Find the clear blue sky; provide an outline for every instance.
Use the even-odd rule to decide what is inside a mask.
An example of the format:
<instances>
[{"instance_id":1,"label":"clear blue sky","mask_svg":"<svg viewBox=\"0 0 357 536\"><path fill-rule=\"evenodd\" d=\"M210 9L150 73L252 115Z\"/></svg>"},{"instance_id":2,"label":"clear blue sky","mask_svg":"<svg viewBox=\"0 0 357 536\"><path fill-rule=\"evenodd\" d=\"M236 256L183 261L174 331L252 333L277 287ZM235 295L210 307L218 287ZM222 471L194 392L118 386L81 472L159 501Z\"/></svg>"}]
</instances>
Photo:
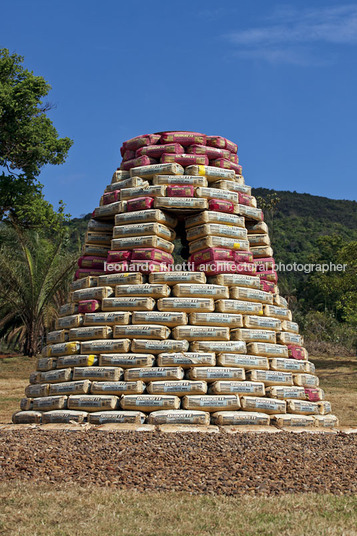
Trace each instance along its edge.
<instances>
[{"instance_id":1,"label":"clear blue sky","mask_svg":"<svg viewBox=\"0 0 357 536\"><path fill-rule=\"evenodd\" d=\"M247 184L283 190L293 190L340 199L357 199L357 161L356 157L357 117L357 2L343 1L294 0L288 3L260 0L191 1L53 0L0 0L1 22L0 46L25 56L25 66L52 84L49 100L57 105L50 115L60 135L74 138L74 143L65 166L46 166L39 179L45 184L45 196L54 204L63 199L72 215L77 216L92 211L120 161L120 146L124 140L140 134L165 130L192 130L222 135L238 143L238 150Z\"/></svg>"}]
</instances>

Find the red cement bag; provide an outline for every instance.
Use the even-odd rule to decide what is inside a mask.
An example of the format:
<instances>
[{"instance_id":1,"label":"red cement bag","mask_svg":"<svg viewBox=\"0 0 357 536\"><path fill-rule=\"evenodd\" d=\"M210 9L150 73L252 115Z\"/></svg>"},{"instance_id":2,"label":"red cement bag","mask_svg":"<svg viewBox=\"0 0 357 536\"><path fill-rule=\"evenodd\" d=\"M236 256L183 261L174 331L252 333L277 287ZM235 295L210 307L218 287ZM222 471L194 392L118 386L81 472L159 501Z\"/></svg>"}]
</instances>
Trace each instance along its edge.
<instances>
[{"instance_id":1,"label":"red cement bag","mask_svg":"<svg viewBox=\"0 0 357 536\"><path fill-rule=\"evenodd\" d=\"M133 272L133 271L142 273L143 274L149 274L153 272L169 271L170 269L168 264L164 262L161 262L149 260L150 261L131 261L130 266L130 271Z\"/></svg>"},{"instance_id":2,"label":"red cement bag","mask_svg":"<svg viewBox=\"0 0 357 536\"><path fill-rule=\"evenodd\" d=\"M322 400L320 395L321 393L321 389L317 388L306 388L307 387L304 388L305 392L306 399L312 402L317 402Z\"/></svg>"},{"instance_id":3,"label":"red cement bag","mask_svg":"<svg viewBox=\"0 0 357 536\"><path fill-rule=\"evenodd\" d=\"M227 139L226 140L226 144L225 148L231 152L232 153L236 154L238 150L238 148L237 144L234 143Z\"/></svg>"},{"instance_id":4,"label":"red cement bag","mask_svg":"<svg viewBox=\"0 0 357 536\"><path fill-rule=\"evenodd\" d=\"M221 158L220 159L212 160L210 161L210 165L226 169L231 169L235 171L235 173L241 175L242 173L242 166L235 164L229 160Z\"/></svg>"},{"instance_id":5,"label":"red cement bag","mask_svg":"<svg viewBox=\"0 0 357 536\"><path fill-rule=\"evenodd\" d=\"M108 192L103 194L102 198L103 202L103 205L111 204L120 200L120 190L113 190L115 191Z\"/></svg>"},{"instance_id":6,"label":"red cement bag","mask_svg":"<svg viewBox=\"0 0 357 536\"><path fill-rule=\"evenodd\" d=\"M187 153L191 154L202 155L206 155L210 159L217 159L221 158L230 159L231 153L226 150L213 147L197 145L192 145L187 148Z\"/></svg>"},{"instance_id":7,"label":"red cement bag","mask_svg":"<svg viewBox=\"0 0 357 536\"><path fill-rule=\"evenodd\" d=\"M250 206L250 204L251 196L250 196L247 194L239 192L237 192L238 194L239 204Z\"/></svg>"},{"instance_id":8,"label":"red cement bag","mask_svg":"<svg viewBox=\"0 0 357 536\"><path fill-rule=\"evenodd\" d=\"M232 261L212 261L206 263L194 264L196 270L201 271L208 275L217 275L227 273L243 273L241 272L237 272L237 268L236 264Z\"/></svg>"},{"instance_id":9,"label":"red cement bag","mask_svg":"<svg viewBox=\"0 0 357 536\"><path fill-rule=\"evenodd\" d=\"M128 150L126 150L123 155L123 160L125 161L133 159L137 156L136 153L136 151Z\"/></svg>"},{"instance_id":10,"label":"red cement bag","mask_svg":"<svg viewBox=\"0 0 357 536\"><path fill-rule=\"evenodd\" d=\"M108 254L107 259L107 263L124 261L129 260L130 260L132 253L132 252L128 250L124 250L122 251L109 251Z\"/></svg>"},{"instance_id":11,"label":"red cement bag","mask_svg":"<svg viewBox=\"0 0 357 536\"><path fill-rule=\"evenodd\" d=\"M79 268L90 268L103 269L105 260L103 257L87 256L83 256L78 259L78 264Z\"/></svg>"},{"instance_id":12,"label":"red cement bag","mask_svg":"<svg viewBox=\"0 0 357 536\"><path fill-rule=\"evenodd\" d=\"M193 132L187 132L183 131L181 132L166 132L161 135L161 143L178 143L184 146L192 145L193 144L206 145L206 137L204 134Z\"/></svg>"},{"instance_id":13,"label":"red cement bag","mask_svg":"<svg viewBox=\"0 0 357 536\"><path fill-rule=\"evenodd\" d=\"M237 155L232 153L229 153L228 159L235 164L238 164L239 163L239 159ZM226 158L225 156L222 158Z\"/></svg>"},{"instance_id":14,"label":"red cement bag","mask_svg":"<svg viewBox=\"0 0 357 536\"><path fill-rule=\"evenodd\" d=\"M168 185L166 191L166 196L169 197L194 197L194 193L195 189L194 186L190 185Z\"/></svg>"},{"instance_id":15,"label":"red cement bag","mask_svg":"<svg viewBox=\"0 0 357 536\"><path fill-rule=\"evenodd\" d=\"M125 170L128 171L132 168L135 167L144 166L152 164L157 163L157 160L149 157L147 156L140 156L142 157L135 158L122 163L120 167L121 170Z\"/></svg>"},{"instance_id":16,"label":"red cement bag","mask_svg":"<svg viewBox=\"0 0 357 536\"><path fill-rule=\"evenodd\" d=\"M209 199L208 202L209 210L220 212L230 213L234 213L234 205L232 202L223 200L215 199Z\"/></svg>"},{"instance_id":17,"label":"red cement bag","mask_svg":"<svg viewBox=\"0 0 357 536\"><path fill-rule=\"evenodd\" d=\"M256 274L256 268L254 264L255 263L245 262L237 262L235 263L236 267L236 273L243 275L248 275L255 276Z\"/></svg>"},{"instance_id":18,"label":"red cement bag","mask_svg":"<svg viewBox=\"0 0 357 536\"><path fill-rule=\"evenodd\" d=\"M135 151L139 148L148 145L152 145L156 144L159 140L160 139L160 135L151 134L149 135L141 135L131 139L124 142L122 147L121 148L121 155L123 156L126 150L130 150Z\"/></svg>"},{"instance_id":19,"label":"red cement bag","mask_svg":"<svg viewBox=\"0 0 357 536\"><path fill-rule=\"evenodd\" d=\"M268 281L264 280L261 280L260 283L260 288L262 291L274 293L275 291L275 283L273 282Z\"/></svg>"},{"instance_id":20,"label":"red cement bag","mask_svg":"<svg viewBox=\"0 0 357 536\"><path fill-rule=\"evenodd\" d=\"M105 273L117 273L128 272L129 270L129 261L121 261L117 262L107 262L105 266Z\"/></svg>"},{"instance_id":21,"label":"red cement bag","mask_svg":"<svg viewBox=\"0 0 357 536\"><path fill-rule=\"evenodd\" d=\"M206 138L206 142L208 146L224 149L226 148L226 139L220 136L207 136Z\"/></svg>"},{"instance_id":22,"label":"red cement bag","mask_svg":"<svg viewBox=\"0 0 357 536\"><path fill-rule=\"evenodd\" d=\"M175 163L179 164L183 166L198 165L209 165L209 160L206 155L186 154L173 154L165 153L161 155L160 163Z\"/></svg>"},{"instance_id":23,"label":"red cement bag","mask_svg":"<svg viewBox=\"0 0 357 536\"><path fill-rule=\"evenodd\" d=\"M192 262L197 265L207 263L213 261L233 261L233 251L228 249L218 248L208 248L203 250L201 250L189 256L189 262Z\"/></svg>"},{"instance_id":24,"label":"red cement bag","mask_svg":"<svg viewBox=\"0 0 357 536\"><path fill-rule=\"evenodd\" d=\"M301 347L294 345L288 345L287 344L289 357L298 360L304 360L306 356L306 350L302 347Z\"/></svg>"},{"instance_id":25,"label":"red cement bag","mask_svg":"<svg viewBox=\"0 0 357 536\"><path fill-rule=\"evenodd\" d=\"M276 271L272 270L269 270L265 271L260 271L256 274L259 276L261 280L270 281L276 283L277 283L278 279L278 276Z\"/></svg>"},{"instance_id":26,"label":"red cement bag","mask_svg":"<svg viewBox=\"0 0 357 536\"><path fill-rule=\"evenodd\" d=\"M262 258L254 260L255 263L257 268L257 272L258 274L262 272L263 273L272 271L275 264L275 260L271 257L266 257L268 258Z\"/></svg>"},{"instance_id":27,"label":"red cement bag","mask_svg":"<svg viewBox=\"0 0 357 536\"><path fill-rule=\"evenodd\" d=\"M163 153L183 154L185 152L183 146L177 143L172 143L174 144L158 145L146 146L141 148L137 150L135 156L137 157L145 155L154 158L160 158Z\"/></svg>"},{"instance_id":28,"label":"red cement bag","mask_svg":"<svg viewBox=\"0 0 357 536\"><path fill-rule=\"evenodd\" d=\"M94 312L99 309L100 309L100 305L99 301L95 300L83 300L78 302L78 313L89 313Z\"/></svg>"},{"instance_id":29,"label":"red cement bag","mask_svg":"<svg viewBox=\"0 0 357 536\"><path fill-rule=\"evenodd\" d=\"M239 264L242 263L252 263L253 261L253 255L251 252L245 251L234 251L233 254L233 261Z\"/></svg>"},{"instance_id":30,"label":"red cement bag","mask_svg":"<svg viewBox=\"0 0 357 536\"><path fill-rule=\"evenodd\" d=\"M150 197L139 197L127 201L127 203L126 208L127 212L143 210L148 209L153 207L154 202L154 198Z\"/></svg>"},{"instance_id":31,"label":"red cement bag","mask_svg":"<svg viewBox=\"0 0 357 536\"><path fill-rule=\"evenodd\" d=\"M172 255L159 249L155 248L133 248L132 255L131 259L133 262L139 260L139 261L146 260L150 260L172 264L174 260Z\"/></svg>"}]
</instances>

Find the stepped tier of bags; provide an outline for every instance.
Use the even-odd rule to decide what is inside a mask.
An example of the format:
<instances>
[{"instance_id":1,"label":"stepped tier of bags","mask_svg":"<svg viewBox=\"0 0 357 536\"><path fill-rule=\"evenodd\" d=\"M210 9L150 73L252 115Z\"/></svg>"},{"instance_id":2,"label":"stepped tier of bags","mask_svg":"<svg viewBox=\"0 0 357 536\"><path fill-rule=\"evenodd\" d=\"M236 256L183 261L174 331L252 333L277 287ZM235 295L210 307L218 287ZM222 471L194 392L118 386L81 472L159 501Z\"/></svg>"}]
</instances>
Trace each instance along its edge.
<instances>
[{"instance_id":1,"label":"stepped tier of bags","mask_svg":"<svg viewBox=\"0 0 357 536\"><path fill-rule=\"evenodd\" d=\"M314 365L309 359L302 336L285 299L279 295L278 278L267 226L250 188L245 183L235 144L225 138L192 132L166 132L139 136L124 142L121 149L122 163L114 173L88 223L83 249L66 304L60 307L55 325L49 333L17 412L13 416L13 423L89 423L96 425L111 423L135 424L236 425L319 427L333 428L339 424L319 384ZM186 264L175 265L179 237L185 248L180 253Z\"/></svg>"}]
</instances>

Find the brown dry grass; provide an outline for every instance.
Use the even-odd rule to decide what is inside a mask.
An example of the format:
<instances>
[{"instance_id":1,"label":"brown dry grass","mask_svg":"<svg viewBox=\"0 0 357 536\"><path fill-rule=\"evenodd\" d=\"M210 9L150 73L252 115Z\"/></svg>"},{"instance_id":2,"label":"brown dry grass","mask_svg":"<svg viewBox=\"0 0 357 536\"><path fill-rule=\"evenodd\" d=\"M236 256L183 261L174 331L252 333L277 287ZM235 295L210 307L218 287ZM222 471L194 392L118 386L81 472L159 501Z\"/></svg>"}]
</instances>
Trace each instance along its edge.
<instances>
[{"instance_id":1,"label":"brown dry grass","mask_svg":"<svg viewBox=\"0 0 357 536\"><path fill-rule=\"evenodd\" d=\"M276 534L287 536L302 536L312 533L316 536L341 535L357 536L357 496L336 496L320 494L288 495L277 497L240 497L192 496L187 493L150 493L140 494L133 492L91 487L83 488L74 485L57 487L27 483L0 484L1 511L0 516L0 534L7 536L99 536L137 535L148 536L254 536L270 536Z\"/></svg>"},{"instance_id":2,"label":"brown dry grass","mask_svg":"<svg viewBox=\"0 0 357 536\"><path fill-rule=\"evenodd\" d=\"M357 404L357 361L356 357L347 358L323 357L311 357L311 360L315 363L321 386L325 392L327 400L331 401L333 408L333 412L339 417L341 425L357 425L357 416L356 412ZM15 411L19 410L19 401L24 395L24 390L27 384L30 372L34 370L35 366L35 360L27 357L18 357L0 358L0 423L6 423L11 422L11 416Z\"/></svg>"}]
</instances>

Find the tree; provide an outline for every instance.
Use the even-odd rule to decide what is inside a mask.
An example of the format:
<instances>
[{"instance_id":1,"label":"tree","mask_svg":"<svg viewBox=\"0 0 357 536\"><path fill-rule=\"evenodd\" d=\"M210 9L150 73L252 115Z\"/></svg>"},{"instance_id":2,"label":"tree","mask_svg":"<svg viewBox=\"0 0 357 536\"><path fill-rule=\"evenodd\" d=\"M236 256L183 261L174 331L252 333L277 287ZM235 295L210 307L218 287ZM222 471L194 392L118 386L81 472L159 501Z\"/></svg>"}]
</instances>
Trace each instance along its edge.
<instances>
[{"instance_id":1,"label":"tree","mask_svg":"<svg viewBox=\"0 0 357 536\"><path fill-rule=\"evenodd\" d=\"M37 354L45 333L53 324L58 306L65 301L76 262L77 254L63 253L63 237L59 236L57 242L51 241L41 236L35 231L21 229L17 226L5 225L2 230L2 244L0 250L0 333L7 343L20 349L27 355L32 356Z\"/></svg>"},{"instance_id":2,"label":"tree","mask_svg":"<svg viewBox=\"0 0 357 536\"><path fill-rule=\"evenodd\" d=\"M36 76L22 65L24 58L16 54L10 54L7 49L0 49L0 166L4 170L0 176L0 219L5 219L10 214L14 218L18 218L20 222L24 219L24 224L29 224L29 217L34 211L31 206L33 202L37 207L41 206L47 214L53 208L49 203L45 202L42 193L42 186L37 179L42 167L47 164L52 164L56 165L64 163L73 141L66 137L60 139L52 122L46 114L52 107L49 103L43 103L42 99L48 95L51 87L41 76ZM37 215L34 223L40 219Z\"/></svg>"}]
</instances>

